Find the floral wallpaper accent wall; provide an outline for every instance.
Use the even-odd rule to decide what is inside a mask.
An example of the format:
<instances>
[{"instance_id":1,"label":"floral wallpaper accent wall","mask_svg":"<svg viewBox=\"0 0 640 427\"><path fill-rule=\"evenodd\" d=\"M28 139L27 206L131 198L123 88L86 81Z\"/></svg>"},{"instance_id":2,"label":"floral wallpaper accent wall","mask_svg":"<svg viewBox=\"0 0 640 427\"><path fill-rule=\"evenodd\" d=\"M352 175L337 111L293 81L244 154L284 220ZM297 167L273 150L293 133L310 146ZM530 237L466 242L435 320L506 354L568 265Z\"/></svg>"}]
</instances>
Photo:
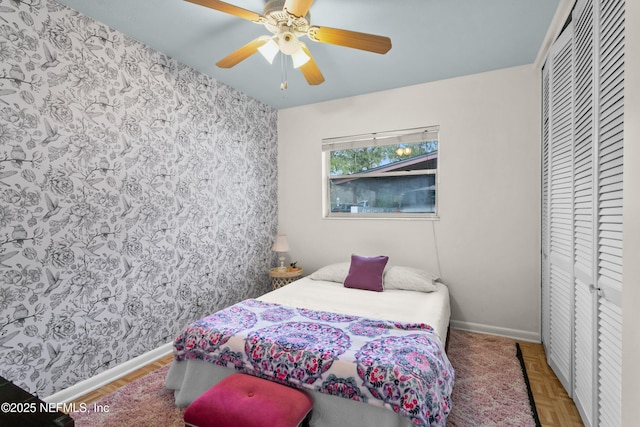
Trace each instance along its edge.
<instances>
[{"instance_id":1,"label":"floral wallpaper accent wall","mask_svg":"<svg viewBox=\"0 0 640 427\"><path fill-rule=\"evenodd\" d=\"M276 111L121 34L51 0L0 0L0 374L35 394L47 396L173 340L185 324L214 311L269 290L267 271L274 258L269 248L277 230Z\"/></svg>"}]
</instances>

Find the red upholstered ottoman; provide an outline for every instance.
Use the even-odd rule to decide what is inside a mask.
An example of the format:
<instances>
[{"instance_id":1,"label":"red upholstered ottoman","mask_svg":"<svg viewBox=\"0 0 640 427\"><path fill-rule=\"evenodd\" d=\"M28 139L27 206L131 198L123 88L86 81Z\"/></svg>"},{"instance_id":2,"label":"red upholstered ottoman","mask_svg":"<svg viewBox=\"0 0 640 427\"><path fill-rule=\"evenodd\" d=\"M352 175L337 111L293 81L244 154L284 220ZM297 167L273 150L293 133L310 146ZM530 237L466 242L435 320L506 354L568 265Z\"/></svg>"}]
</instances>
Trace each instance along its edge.
<instances>
[{"instance_id":1,"label":"red upholstered ottoman","mask_svg":"<svg viewBox=\"0 0 640 427\"><path fill-rule=\"evenodd\" d=\"M227 377L207 391L188 406L184 414L185 426L213 427L296 427L305 419L312 409L313 403L311 397L304 392L300 390L246 374L236 373Z\"/></svg>"}]
</instances>

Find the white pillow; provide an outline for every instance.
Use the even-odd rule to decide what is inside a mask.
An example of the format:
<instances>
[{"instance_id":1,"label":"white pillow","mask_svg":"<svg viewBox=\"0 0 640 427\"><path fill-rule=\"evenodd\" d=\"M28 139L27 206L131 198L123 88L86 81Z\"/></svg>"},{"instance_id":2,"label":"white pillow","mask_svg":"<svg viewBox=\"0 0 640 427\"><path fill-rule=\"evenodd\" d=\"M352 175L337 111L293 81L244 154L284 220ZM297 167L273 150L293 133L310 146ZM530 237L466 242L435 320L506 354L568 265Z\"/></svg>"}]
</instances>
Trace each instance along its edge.
<instances>
[{"instance_id":1,"label":"white pillow","mask_svg":"<svg viewBox=\"0 0 640 427\"><path fill-rule=\"evenodd\" d=\"M423 292L430 292L435 291L437 287L434 282L439 278L434 276L423 270L415 268L400 266L390 266L385 270L383 278L383 288L386 290L394 289L399 290L407 290Z\"/></svg>"},{"instance_id":2,"label":"white pillow","mask_svg":"<svg viewBox=\"0 0 640 427\"><path fill-rule=\"evenodd\" d=\"M307 277L311 279L316 280L321 280L341 283L345 283L344 282L349 272L350 266L350 262L340 263L332 264L328 265L317 270Z\"/></svg>"}]
</instances>

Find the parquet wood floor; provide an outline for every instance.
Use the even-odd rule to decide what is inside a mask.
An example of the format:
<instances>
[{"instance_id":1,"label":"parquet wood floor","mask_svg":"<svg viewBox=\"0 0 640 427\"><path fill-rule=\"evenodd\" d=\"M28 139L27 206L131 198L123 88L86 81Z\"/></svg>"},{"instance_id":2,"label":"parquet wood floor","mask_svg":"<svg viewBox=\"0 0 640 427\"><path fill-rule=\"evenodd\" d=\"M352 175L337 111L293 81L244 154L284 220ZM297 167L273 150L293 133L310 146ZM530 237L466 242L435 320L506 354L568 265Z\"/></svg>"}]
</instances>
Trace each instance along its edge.
<instances>
[{"instance_id":1,"label":"parquet wood floor","mask_svg":"<svg viewBox=\"0 0 640 427\"><path fill-rule=\"evenodd\" d=\"M153 362L110 383L73 401L79 405L81 402L88 404L98 400L115 391L121 387L142 377L157 369L169 364L173 361L173 355L170 354Z\"/></svg>"},{"instance_id":2,"label":"parquet wood floor","mask_svg":"<svg viewBox=\"0 0 640 427\"><path fill-rule=\"evenodd\" d=\"M573 400L569 397L561 384L547 363L543 345L533 343L519 342L538 414L542 427L565 427L584 426Z\"/></svg>"},{"instance_id":3,"label":"parquet wood floor","mask_svg":"<svg viewBox=\"0 0 640 427\"><path fill-rule=\"evenodd\" d=\"M543 346L539 344L524 342L519 342L521 349L539 417L542 427L565 427L584 426L573 402L569 397L555 375L547 364ZM159 368L172 362L174 356L168 355L146 366L76 400L76 403L91 403L101 398L123 386Z\"/></svg>"}]
</instances>

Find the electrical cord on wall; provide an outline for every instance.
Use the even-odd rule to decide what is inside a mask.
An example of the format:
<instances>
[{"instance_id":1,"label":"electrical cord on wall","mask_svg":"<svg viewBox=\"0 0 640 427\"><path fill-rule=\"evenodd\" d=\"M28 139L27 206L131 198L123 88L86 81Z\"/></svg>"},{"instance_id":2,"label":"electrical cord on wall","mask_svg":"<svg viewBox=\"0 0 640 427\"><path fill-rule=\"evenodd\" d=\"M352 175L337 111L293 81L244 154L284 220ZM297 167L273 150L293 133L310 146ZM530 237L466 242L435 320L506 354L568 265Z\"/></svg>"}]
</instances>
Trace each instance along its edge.
<instances>
[{"instance_id":1,"label":"electrical cord on wall","mask_svg":"<svg viewBox=\"0 0 640 427\"><path fill-rule=\"evenodd\" d=\"M435 225L435 221L430 221L432 225L432 233L434 245L435 255L436 257L438 278L442 278L440 262L438 248L436 236Z\"/></svg>"}]
</instances>

